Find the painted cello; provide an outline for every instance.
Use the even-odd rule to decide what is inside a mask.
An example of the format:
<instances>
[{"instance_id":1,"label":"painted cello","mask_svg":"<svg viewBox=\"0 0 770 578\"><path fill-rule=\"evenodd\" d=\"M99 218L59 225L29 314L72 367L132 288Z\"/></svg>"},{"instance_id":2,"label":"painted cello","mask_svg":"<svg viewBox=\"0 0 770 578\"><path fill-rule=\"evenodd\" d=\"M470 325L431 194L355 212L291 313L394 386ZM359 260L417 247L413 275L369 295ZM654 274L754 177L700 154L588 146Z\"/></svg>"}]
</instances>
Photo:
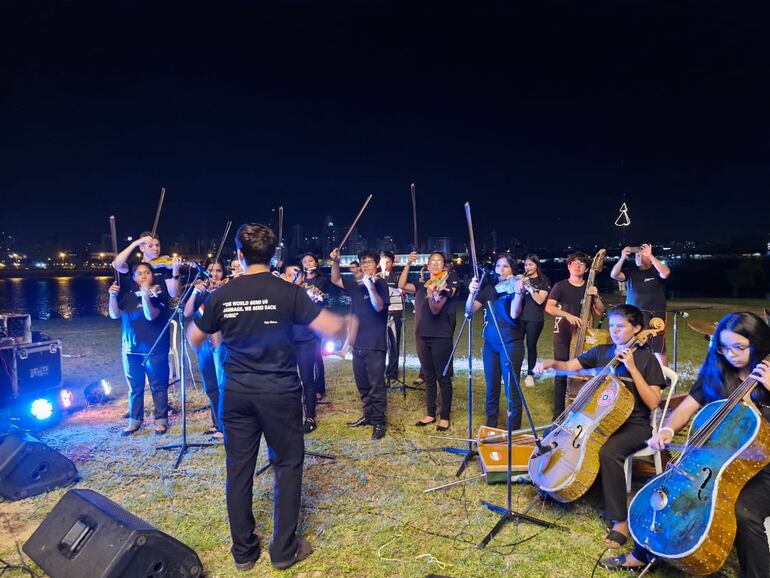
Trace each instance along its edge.
<instances>
[{"instance_id":1,"label":"painted cello","mask_svg":"<svg viewBox=\"0 0 770 578\"><path fill-rule=\"evenodd\" d=\"M599 451L605 442L631 415L634 405L633 393L611 372L620 362L617 354L598 374L586 382L574 401L554 422L555 429L544 438L542 445L549 449L543 453L534 452L529 461L528 470L534 485L560 502L572 502L585 494L594 482L599 472ZM650 322L651 329L641 331L626 343L624 349L643 345L652 336L656 335L666 326L662 319L653 318Z\"/></svg>"},{"instance_id":2,"label":"painted cello","mask_svg":"<svg viewBox=\"0 0 770 578\"><path fill-rule=\"evenodd\" d=\"M747 482L770 463L770 427L749 398L758 382L749 377L726 399L707 404L695 416L687 442L679 455L668 464L666 471L651 480L636 494L629 508L629 527L633 538L655 556L689 574L704 575L716 572L723 566L732 547L736 531L735 506L738 496ZM770 361L770 354L763 361Z\"/></svg>"}]
</instances>

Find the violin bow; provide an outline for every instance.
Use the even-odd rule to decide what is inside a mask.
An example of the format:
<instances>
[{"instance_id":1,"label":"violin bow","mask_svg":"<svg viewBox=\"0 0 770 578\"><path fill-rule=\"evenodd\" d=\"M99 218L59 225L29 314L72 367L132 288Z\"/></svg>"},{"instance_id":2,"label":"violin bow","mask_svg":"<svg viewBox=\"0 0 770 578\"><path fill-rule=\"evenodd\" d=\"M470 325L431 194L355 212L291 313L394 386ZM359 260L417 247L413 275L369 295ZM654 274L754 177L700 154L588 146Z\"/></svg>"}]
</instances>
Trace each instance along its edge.
<instances>
[{"instance_id":1,"label":"violin bow","mask_svg":"<svg viewBox=\"0 0 770 578\"><path fill-rule=\"evenodd\" d=\"M418 233L417 224L416 201L416 197L415 184L411 182L410 190L411 188L411 194L413 214L413 249L416 253L418 250Z\"/></svg>"},{"instance_id":2,"label":"violin bow","mask_svg":"<svg viewBox=\"0 0 770 578\"><path fill-rule=\"evenodd\" d=\"M218 262L220 258L226 239L232 224L232 221L228 220L226 224L224 232L222 238L218 247L214 262Z\"/></svg>"},{"instance_id":3,"label":"violin bow","mask_svg":"<svg viewBox=\"0 0 770 578\"><path fill-rule=\"evenodd\" d=\"M470 254L471 254L473 276L478 279L479 275L477 259L474 236L474 231L472 223L470 204L467 201L464 205L467 224L468 226Z\"/></svg>"},{"instance_id":4,"label":"violin bow","mask_svg":"<svg viewBox=\"0 0 770 578\"><path fill-rule=\"evenodd\" d=\"M369 203L373 197L373 194L369 194L358 214L337 248L340 252L342 248L360 219L362 215Z\"/></svg>"},{"instance_id":5,"label":"violin bow","mask_svg":"<svg viewBox=\"0 0 770 578\"><path fill-rule=\"evenodd\" d=\"M278 209L278 245L276 253L277 253L277 259L279 262L282 261L282 249L283 233L284 213L284 209L281 205Z\"/></svg>"},{"instance_id":6,"label":"violin bow","mask_svg":"<svg viewBox=\"0 0 770 578\"><path fill-rule=\"evenodd\" d=\"M113 255L115 260L117 257L117 246L116 223L115 216L111 215L109 218L111 236ZM114 269L115 279L116 284L120 285L120 275L116 268Z\"/></svg>"},{"instance_id":7,"label":"violin bow","mask_svg":"<svg viewBox=\"0 0 770 578\"><path fill-rule=\"evenodd\" d=\"M157 228L165 196L166 189L162 186L161 190L159 202L156 213L151 235L154 238L157 232Z\"/></svg>"}]
</instances>

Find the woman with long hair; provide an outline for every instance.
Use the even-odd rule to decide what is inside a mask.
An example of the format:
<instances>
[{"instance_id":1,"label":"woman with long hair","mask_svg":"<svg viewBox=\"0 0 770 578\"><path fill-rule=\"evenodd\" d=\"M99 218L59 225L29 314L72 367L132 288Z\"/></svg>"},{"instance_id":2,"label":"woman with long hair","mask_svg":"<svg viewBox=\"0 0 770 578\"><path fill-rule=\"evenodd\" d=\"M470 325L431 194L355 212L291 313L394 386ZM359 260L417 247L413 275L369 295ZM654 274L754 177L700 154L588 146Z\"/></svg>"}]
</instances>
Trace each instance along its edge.
<instances>
[{"instance_id":1,"label":"woman with long hair","mask_svg":"<svg viewBox=\"0 0 770 578\"><path fill-rule=\"evenodd\" d=\"M764 420L770 422L770 368L764 358L770 354L770 328L765 321L753 313L740 312L726 315L717 326L705 360L689 394L668 418L661 429L646 442L653 450L663 450L699 410L708 403L728 398L744 380L751 377L762 385L754 389L751 398ZM770 576L770 548L764 524L765 518L770 517L770 465L752 477L739 494L735 508L737 527L735 541L742 577L763 578ZM650 557L645 549L637 544L632 554L605 559L600 562L606 568L614 570L634 569L646 566Z\"/></svg>"},{"instance_id":2,"label":"woman with long hair","mask_svg":"<svg viewBox=\"0 0 770 578\"><path fill-rule=\"evenodd\" d=\"M522 402L517 390L511 388L510 378L512 374L519 377L524 355L524 345L521 318L524 291L522 282L514 277L516 263L510 255L499 255L495 262L495 273L498 280L497 284L488 283L483 286L472 303L471 300L479 287L479 281L474 278L469 285L469 294L466 304L466 310L472 307L473 313L484 306L484 320L483 331L484 343L482 352L486 386L486 426L496 428L498 424L501 377L504 382L506 391L511 395L512 412L511 421L513 429L520 429L522 417Z\"/></svg>"},{"instance_id":3,"label":"woman with long hair","mask_svg":"<svg viewBox=\"0 0 770 578\"><path fill-rule=\"evenodd\" d=\"M219 396L219 370L220 364L216 354L215 336L212 336L205 340L202 346L196 352L200 372L205 392L210 401L210 409L212 421L212 427L205 432L220 440L224 437L218 424ZM211 294L227 281L224 260L209 258L204 262L204 267L211 276L209 279L199 279L196 283L191 295L184 307L184 315L186 319L192 318L195 313L208 299Z\"/></svg>"},{"instance_id":4,"label":"woman with long hair","mask_svg":"<svg viewBox=\"0 0 770 578\"><path fill-rule=\"evenodd\" d=\"M520 319L526 343L528 369L524 384L529 387L534 387L534 367L537 362L537 343L544 326L544 318L545 306L550 288L550 280L542 273L538 256L534 254L527 254L523 261L524 273L523 280L524 295L523 306Z\"/></svg>"}]
</instances>

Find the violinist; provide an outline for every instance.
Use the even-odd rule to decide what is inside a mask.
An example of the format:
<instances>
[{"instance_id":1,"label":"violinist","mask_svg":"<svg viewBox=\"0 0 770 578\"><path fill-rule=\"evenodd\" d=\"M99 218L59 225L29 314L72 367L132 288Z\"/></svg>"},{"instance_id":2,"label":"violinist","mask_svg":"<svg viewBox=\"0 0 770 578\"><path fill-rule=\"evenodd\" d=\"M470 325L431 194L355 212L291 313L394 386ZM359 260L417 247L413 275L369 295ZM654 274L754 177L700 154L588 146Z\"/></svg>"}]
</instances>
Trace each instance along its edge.
<instances>
[{"instance_id":1,"label":"violinist","mask_svg":"<svg viewBox=\"0 0 770 578\"><path fill-rule=\"evenodd\" d=\"M113 268L121 274L126 275L129 271L128 263L134 251L138 248L142 253L141 262L148 263L152 267L154 276L154 284L160 286L161 290L171 298L179 297L179 273L182 262L179 258L168 259L168 257L161 259L160 239L157 235L153 236L151 232L146 231L141 233L139 237L133 241L117 255L112 263Z\"/></svg>"},{"instance_id":2,"label":"violinist","mask_svg":"<svg viewBox=\"0 0 770 578\"><path fill-rule=\"evenodd\" d=\"M565 361L569 359L571 338L575 329L581 327L580 311L584 297L592 300L592 310L597 316L601 316L604 310L604 304L595 286L586 290L584 277L590 265L590 257L581 251L568 255L567 260L568 278L554 284L548 296L545 309L548 314L554 316L553 341L553 348L554 358L559 361ZM554 379L553 415L554 419L564 412L567 387L567 378L563 375L557 375Z\"/></svg>"},{"instance_id":3,"label":"violinist","mask_svg":"<svg viewBox=\"0 0 770 578\"><path fill-rule=\"evenodd\" d=\"M452 349L453 325L449 310L455 307L454 299L457 288L446 270L446 258L442 252L434 252L429 255L428 270L431 276L429 280L417 286L408 281L410 265L416 261L418 255L412 251L407 260L407 264L402 271L399 280L399 288L406 293L415 294L415 334L417 354L422 368L426 386L426 415L414 424L419 428L437 422L437 431L445 431L449 429L452 398L452 381L449 375L445 376L443 370L450 358ZM438 390L440 390L440 407L437 417L437 404Z\"/></svg>"},{"instance_id":4,"label":"violinist","mask_svg":"<svg viewBox=\"0 0 770 578\"><path fill-rule=\"evenodd\" d=\"M527 375L524 381L525 386L534 387L534 367L537 362L537 343L544 327L544 317L545 305L550 289L550 280L542 273L538 256L534 254L528 254L524 260L524 273L523 282L524 294L523 307L520 319L522 324L526 344L527 356Z\"/></svg>"},{"instance_id":5,"label":"violinist","mask_svg":"<svg viewBox=\"0 0 770 578\"><path fill-rule=\"evenodd\" d=\"M211 407L212 427L204 432L218 439L224 438L219 425L219 387L220 361L217 356L218 335L213 335L204 341L202 345L197 351L198 364L205 392L210 401ZM184 315L186 319L191 319L199 308L204 305L212 293L227 281L225 275L224 262L220 259L208 259L204 264L205 269L211 275L211 279L200 279L196 281L194 288L184 307Z\"/></svg>"},{"instance_id":6,"label":"violinist","mask_svg":"<svg viewBox=\"0 0 770 578\"><path fill-rule=\"evenodd\" d=\"M624 348L631 338L642 330L643 318L641 310L631 305L621 304L611 308L608 313L610 335L614 345L597 345L574 359L563 361L548 359L536 365L535 372L539 374L548 369L553 369L559 372L575 372L586 369L603 368L617 355L622 365L618 365L615 374L634 397L633 410L626 422L602 445L599 454L601 487L607 515L613 525L605 540L605 546L615 549L625 544L629 536L624 465L626 457L641 449L651 434L651 412L658 407L661 397L661 390L667 386L662 369L657 359L647 346Z\"/></svg>"},{"instance_id":7,"label":"violinist","mask_svg":"<svg viewBox=\"0 0 770 578\"><path fill-rule=\"evenodd\" d=\"M121 432L121 436L128 436L139 430L143 421L145 378L149 383L154 405L154 430L156 435L164 435L167 430L169 370L168 356L169 342L169 332L164 330L168 313L168 297L161 291L153 292L154 280L153 271L149 264L142 262L135 266L132 273L132 280L139 289L137 294L132 290L119 295L120 287L116 282L109 288L109 314L112 319L122 319L122 349L124 369L129 386L129 413L128 426ZM163 334L152 355L147 357L157 339Z\"/></svg>"},{"instance_id":8,"label":"violinist","mask_svg":"<svg viewBox=\"0 0 770 578\"><path fill-rule=\"evenodd\" d=\"M301 260L306 285L315 287L324 295L328 295L329 291L329 280L321 273L318 258L311 253L305 253ZM316 386L316 394L318 401L323 400L326 394L325 373L322 339L319 337L316 344L315 364ZM327 302L325 298L323 305L327 307Z\"/></svg>"},{"instance_id":9,"label":"violinist","mask_svg":"<svg viewBox=\"0 0 770 578\"><path fill-rule=\"evenodd\" d=\"M483 335L484 339L483 356L486 390L486 426L496 428L498 423L501 376L504 381L506 392L510 392L513 411L511 418L512 429L520 429L522 417L522 403L518 392L511 388L510 378L512 374L518 378L522 366L524 354L523 327L520 319L523 306L524 290L522 281L514 276L515 262L510 255L500 255L495 262L495 273L499 281L494 285L486 283L472 302L473 294L479 289L479 280L475 278L471 281L466 308L472 308L474 312L484 306L484 316ZM494 314L494 320L489 311L490 307Z\"/></svg>"},{"instance_id":10,"label":"violinist","mask_svg":"<svg viewBox=\"0 0 770 578\"><path fill-rule=\"evenodd\" d=\"M371 439L376 440L385 436L387 402L385 380L386 326L388 313L389 293L387 283L376 275L378 256L370 251L362 251L357 255L361 266L358 278L343 278L340 269L340 252L336 248L331 254L332 261L331 280L333 284L343 289L351 298L350 312L358 319L357 330L353 344L353 356L352 365L354 377L363 405L363 416L347 425L351 427L373 426Z\"/></svg>"},{"instance_id":11,"label":"violinist","mask_svg":"<svg viewBox=\"0 0 770 578\"><path fill-rule=\"evenodd\" d=\"M395 257L394 253L390 251L381 251L380 256L380 276L388 283L390 302L388 313L387 335L388 349L388 356L386 368L386 378L388 382L398 379L399 356L404 304L401 291L398 287L399 274L393 268Z\"/></svg>"},{"instance_id":12,"label":"violinist","mask_svg":"<svg viewBox=\"0 0 770 578\"><path fill-rule=\"evenodd\" d=\"M239 277L243 272L239 261L236 257L230 261L230 273L229 277L232 279Z\"/></svg>"},{"instance_id":13,"label":"violinist","mask_svg":"<svg viewBox=\"0 0 770 578\"><path fill-rule=\"evenodd\" d=\"M751 395L752 401L764 419L770 423L770 368L763 358L770 354L770 327L756 314L743 312L726 315L718 324L703 365L687 397L666 420L658 432L646 442L654 450L663 450L702 407L712 402L728 398L743 381L750 377L761 383ZM735 541L742 577L765 578L770 575L770 549L764 523L765 518L770 517L770 465L752 477L739 494L735 507L737 526ZM636 544L633 553L605 559L600 562L608 570L640 569L648 563L650 553Z\"/></svg>"},{"instance_id":14,"label":"violinist","mask_svg":"<svg viewBox=\"0 0 770 578\"><path fill-rule=\"evenodd\" d=\"M307 325L293 325L293 338L299 375L303 391L304 411L303 430L306 435L317 429L316 405L316 387L315 360L318 337ZM288 264L283 266L283 270L280 276L286 282L304 287L308 296L319 308L323 308L323 299L315 285L306 285L304 272L300 264Z\"/></svg>"}]
</instances>

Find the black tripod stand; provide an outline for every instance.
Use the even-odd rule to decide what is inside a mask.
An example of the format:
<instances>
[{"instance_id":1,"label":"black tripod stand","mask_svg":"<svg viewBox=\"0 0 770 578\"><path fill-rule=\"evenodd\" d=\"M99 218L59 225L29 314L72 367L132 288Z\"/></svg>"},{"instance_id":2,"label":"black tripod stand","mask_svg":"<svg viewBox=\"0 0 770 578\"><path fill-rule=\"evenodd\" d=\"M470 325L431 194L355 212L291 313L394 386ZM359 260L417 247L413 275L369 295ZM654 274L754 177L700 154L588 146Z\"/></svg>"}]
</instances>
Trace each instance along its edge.
<instances>
[{"instance_id":1,"label":"black tripod stand","mask_svg":"<svg viewBox=\"0 0 770 578\"><path fill-rule=\"evenodd\" d=\"M176 308L170 317L163 331L167 331L170 323L175 315L178 320L179 331L180 373L180 396L182 429L181 440L179 444L173 444L156 447L156 450L169 450L180 449L174 465L174 469L178 469L184 455L188 449L193 448L210 447L214 445L209 443L187 443L186 420L186 370L185 363L187 356L187 346L184 328L184 304L191 296L195 281L200 278L200 271L198 271L193 281L188 287L185 293L178 303ZM150 352L147 355L147 359L160 339L160 335Z\"/></svg>"},{"instance_id":2,"label":"black tripod stand","mask_svg":"<svg viewBox=\"0 0 770 578\"><path fill-rule=\"evenodd\" d=\"M490 300L487 304L487 311L493 323L502 347L508 379L504 380L507 404L507 499L505 508L483 500L479 503L501 516L496 524L477 546L478 550L484 548L500 531L507 522L514 522L525 521L548 528L568 529L549 522L527 515L538 499L536 494L524 512L516 512L512 508L512 397L514 393L519 396L522 408L526 414L538 452L548 451L542 445L528 406L520 386L519 376L514 374L512 361L496 316L493 305ZM516 392L512 391L511 383L515 384Z\"/></svg>"},{"instance_id":3,"label":"black tripod stand","mask_svg":"<svg viewBox=\"0 0 770 578\"><path fill-rule=\"evenodd\" d=\"M400 378L388 378L386 385L386 390L400 390L405 398L407 390L421 391L424 389L406 384L406 342L405 335L406 313L406 303L404 298L404 307L401 313L400 320L399 365ZM390 333L388 329L388 339L390 339ZM394 331L395 334L395 326Z\"/></svg>"},{"instance_id":4,"label":"black tripod stand","mask_svg":"<svg viewBox=\"0 0 770 578\"><path fill-rule=\"evenodd\" d=\"M303 452L305 456L309 456L327 460L332 461L336 461L336 456L308 451ZM270 458L271 451L268 446L268 462L257 470L254 475L254 477L258 477L272 466L272 462Z\"/></svg>"}]
</instances>

